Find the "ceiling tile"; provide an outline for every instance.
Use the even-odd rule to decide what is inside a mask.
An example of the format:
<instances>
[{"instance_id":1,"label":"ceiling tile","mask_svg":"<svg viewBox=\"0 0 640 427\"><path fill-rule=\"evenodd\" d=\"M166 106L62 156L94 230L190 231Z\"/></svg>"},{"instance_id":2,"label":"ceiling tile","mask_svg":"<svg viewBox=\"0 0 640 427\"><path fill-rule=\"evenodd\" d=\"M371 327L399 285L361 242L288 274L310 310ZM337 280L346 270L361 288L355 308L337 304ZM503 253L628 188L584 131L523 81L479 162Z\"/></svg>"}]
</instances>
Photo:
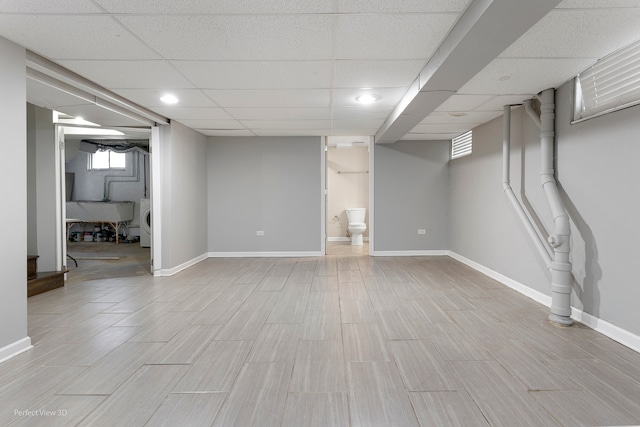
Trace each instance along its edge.
<instances>
[{"instance_id":1,"label":"ceiling tile","mask_svg":"<svg viewBox=\"0 0 640 427\"><path fill-rule=\"evenodd\" d=\"M301 130L279 129L263 129L253 130L253 133L258 136L325 136L331 134L331 131L328 127L323 129L306 129L302 131Z\"/></svg>"},{"instance_id":2,"label":"ceiling tile","mask_svg":"<svg viewBox=\"0 0 640 427\"><path fill-rule=\"evenodd\" d=\"M229 136L227 137L234 136L255 136L255 134L248 130L227 130L205 129L196 129L197 131L206 136Z\"/></svg>"},{"instance_id":3,"label":"ceiling tile","mask_svg":"<svg viewBox=\"0 0 640 427\"><path fill-rule=\"evenodd\" d=\"M173 94L180 100L177 106L184 107L219 107L201 91L197 89L179 89L167 88L167 90L151 89L113 89L114 92L136 103L150 108L157 107L167 107L160 99L161 96L168 92Z\"/></svg>"},{"instance_id":4,"label":"ceiling tile","mask_svg":"<svg viewBox=\"0 0 640 427\"><path fill-rule=\"evenodd\" d=\"M57 14L72 13L76 14L81 13L104 13L101 9L88 0L66 0L62 2L57 2L49 0L31 0L27 1L5 0L0 0L0 14L9 13L55 13Z\"/></svg>"},{"instance_id":5,"label":"ceiling tile","mask_svg":"<svg viewBox=\"0 0 640 427\"><path fill-rule=\"evenodd\" d=\"M178 60L245 60L249 58L253 60L304 60L331 59L332 42L331 31L332 18L328 15L230 15L222 16L200 15L176 16L119 16L118 19L133 32L167 59Z\"/></svg>"},{"instance_id":6,"label":"ceiling tile","mask_svg":"<svg viewBox=\"0 0 640 427\"><path fill-rule=\"evenodd\" d=\"M423 124L454 124L477 125L485 123L502 114L502 111L484 111L480 112L433 112L419 123Z\"/></svg>"},{"instance_id":7,"label":"ceiling tile","mask_svg":"<svg viewBox=\"0 0 640 427\"><path fill-rule=\"evenodd\" d=\"M377 128L351 128L349 129L335 129L324 135L339 136L373 136L377 132Z\"/></svg>"},{"instance_id":8,"label":"ceiling tile","mask_svg":"<svg viewBox=\"0 0 640 427\"><path fill-rule=\"evenodd\" d=\"M296 119L305 120L329 120L331 117L331 110L328 106L324 108L227 108L226 111L236 119L241 120L292 120Z\"/></svg>"},{"instance_id":9,"label":"ceiling tile","mask_svg":"<svg viewBox=\"0 0 640 427\"><path fill-rule=\"evenodd\" d=\"M258 129L262 130L275 129L281 129L300 130L309 129L330 128L331 120L285 120L281 121L255 120L243 120L242 123L247 129Z\"/></svg>"},{"instance_id":10,"label":"ceiling tile","mask_svg":"<svg viewBox=\"0 0 640 427\"><path fill-rule=\"evenodd\" d=\"M402 87L400 88L375 88L371 90L349 89L336 89L333 91L334 95L333 105L337 107L357 107L365 109L369 108L374 109L382 107L394 107L406 92L406 88ZM380 98L373 104L366 106L358 103L355 98L364 93L369 93Z\"/></svg>"},{"instance_id":11,"label":"ceiling tile","mask_svg":"<svg viewBox=\"0 0 640 427\"><path fill-rule=\"evenodd\" d=\"M107 88L112 89L116 88L121 89L138 88L143 89L148 88L152 89L179 88L191 88L195 87L167 62L162 60L144 61L79 61L57 61L62 65L79 74Z\"/></svg>"},{"instance_id":12,"label":"ceiling tile","mask_svg":"<svg viewBox=\"0 0 640 427\"><path fill-rule=\"evenodd\" d=\"M173 13L212 14L262 14L267 13L271 14L282 13L331 13L333 9L333 0L316 0L312 1L302 0L262 0L258 2L247 0L182 0L178 1L172 0L97 0L108 12L121 13L157 13L162 14Z\"/></svg>"},{"instance_id":13,"label":"ceiling tile","mask_svg":"<svg viewBox=\"0 0 640 427\"><path fill-rule=\"evenodd\" d=\"M336 59L405 59L426 60L432 55L457 19L457 14L413 14L409 15L347 15L338 17L336 35Z\"/></svg>"},{"instance_id":14,"label":"ceiling tile","mask_svg":"<svg viewBox=\"0 0 640 427\"><path fill-rule=\"evenodd\" d=\"M328 107L330 100L330 90L315 90L302 89L298 90L206 90L205 93L220 106L224 108L240 107L251 108L306 107Z\"/></svg>"},{"instance_id":15,"label":"ceiling tile","mask_svg":"<svg viewBox=\"0 0 640 427\"><path fill-rule=\"evenodd\" d=\"M246 89L281 88L286 89L309 88L331 88L332 66L332 61L173 61L172 64L191 81L199 87L210 89Z\"/></svg>"},{"instance_id":16,"label":"ceiling tile","mask_svg":"<svg viewBox=\"0 0 640 427\"><path fill-rule=\"evenodd\" d=\"M334 119L332 123L333 130L344 129L363 128L371 130L365 134L370 135L376 132L378 128L382 125L385 119L372 119L374 118L365 119L359 118L361 119L351 119L353 120L345 119Z\"/></svg>"},{"instance_id":17,"label":"ceiling tile","mask_svg":"<svg viewBox=\"0 0 640 427\"><path fill-rule=\"evenodd\" d=\"M559 86L594 62L591 58L577 58L567 59L561 58L547 59L525 58L498 58L493 61L459 90L458 94L494 94L501 95L529 93L534 94L546 89Z\"/></svg>"},{"instance_id":18,"label":"ceiling tile","mask_svg":"<svg viewBox=\"0 0 640 427\"><path fill-rule=\"evenodd\" d=\"M221 108L201 108L195 107L195 108L175 106L167 106L165 107L154 107L153 111L168 118L175 119L213 120L232 120L235 119Z\"/></svg>"},{"instance_id":19,"label":"ceiling tile","mask_svg":"<svg viewBox=\"0 0 640 427\"><path fill-rule=\"evenodd\" d=\"M235 120L211 120L189 119L180 119L179 122L191 128L198 129L219 129L223 130L238 129L245 129L245 127L239 122Z\"/></svg>"},{"instance_id":20,"label":"ceiling tile","mask_svg":"<svg viewBox=\"0 0 640 427\"><path fill-rule=\"evenodd\" d=\"M415 80L425 63L425 60L414 60L390 61L339 60L335 62L335 81L334 86L338 88L355 87L407 87Z\"/></svg>"},{"instance_id":21,"label":"ceiling tile","mask_svg":"<svg viewBox=\"0 0 640 427\"><path fill-rule=\"evenodd\" d=\"M129 33L110 17L106 16L88 15L0 15L0 35L50 59L157 59L158 55Z\"/></svg>"},{"instance_id":22,"label":"ceiling tile","mask_svg":"<svg viewBox=\"0 0 640 427\"><path fill-rule=\"evenodd\" d=\"M352 106L350 107L334 107L332 110L332 116L334 120L345 119L357 119L361 118L366 119L386 119L394 107L370 106Z\"/></svg>"},{"instance_id":23,"label":"ceiling tile","mask_svg":"<svg viewBox=\"0 0 640 427\"><path fill-rule=\"evenodd\" d=\"M553 10L502 53L499 57L526 57L591 58L598 59L640 38L637 25L640 21L640 8L622 8L624 9L562 10Z\"/></svg>"},{"instance_id":24,"label":"ceiling tile","mask_svg":"<svg viewBox=\"0 0 640 427\"><path fill-rule=\"evenodd\" d=\"M474 109L478 106L492 98L492 95L453 95L437 108L436 111L448 112L452 112L469 111Z\"/></svg>"},{"instance_id":25,"label":"ceiling tile","mask_svg":"<svg viewBox=\"0 0 640 427\"><path fill-rule=\"evenodd\" d=\"M339 13L410 13L433 12L460 12L465 9L470 0L432 0L428 1L422 0L396 0L392 1L386 0L338 0L338 9Z\"/></svg>"},{"instance_id":26,"label":"ceiling tile","mask_svg":"<svg viewBox=\"0 0 640 427\"><path fill-rule=\"evenodd\" d=\"M427 134L415 133L408 133L400 139L403 140L407 140L422 141L420 140L429 141L437 141L450 140L461 134L459 133L431 133Z\"/></svg>"}]
</instances>

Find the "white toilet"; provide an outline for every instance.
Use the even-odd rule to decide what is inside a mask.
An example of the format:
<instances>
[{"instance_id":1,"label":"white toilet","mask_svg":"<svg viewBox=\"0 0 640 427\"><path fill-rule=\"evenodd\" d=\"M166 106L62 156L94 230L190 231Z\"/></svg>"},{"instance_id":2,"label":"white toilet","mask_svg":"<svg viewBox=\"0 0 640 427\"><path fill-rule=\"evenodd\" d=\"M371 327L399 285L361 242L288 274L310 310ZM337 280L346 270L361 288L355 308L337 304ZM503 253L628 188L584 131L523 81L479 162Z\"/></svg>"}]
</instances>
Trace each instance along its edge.
<instances>
[{"instance_id":1,"label":"white toilet","mask_svg":"<svg viewBox=\"0 0 640 427\"><path fill-rule=\"evenodd\" d=\"M365 216L366 218L366 208L347 208L346 211L348 222L348 229L351 235L351 245L363 245L363 234L366 229Z\"/></svg>"}]
</instances>

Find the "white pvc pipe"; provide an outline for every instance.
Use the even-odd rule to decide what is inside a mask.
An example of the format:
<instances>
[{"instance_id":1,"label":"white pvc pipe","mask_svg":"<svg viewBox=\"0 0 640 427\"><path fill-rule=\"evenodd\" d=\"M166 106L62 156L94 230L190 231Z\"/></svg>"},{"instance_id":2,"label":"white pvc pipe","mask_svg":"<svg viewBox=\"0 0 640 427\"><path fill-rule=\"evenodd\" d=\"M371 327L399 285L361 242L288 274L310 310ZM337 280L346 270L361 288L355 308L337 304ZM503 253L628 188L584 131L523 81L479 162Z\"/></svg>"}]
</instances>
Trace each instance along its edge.
<instances>
[{"instance_id":1,"label":"white pvc pipe","mask_svg":"<svg viewBox=\"0 0 640 427\"><path fill-rule=\"evenodd\" d=\"M570 228L569 217L565 210L555 178L554 160L555 116L554 89L549 89L542 92L540 100L541 104L541 183L554 220L554 232L549 237L549 242L554 249L554 258L551 264L551 272L552 278L551 282L552 300L550 320L556 323L570 326L573 322L571 318L571 286L570 239Z\"/></svg>"},{"instance_id":2,"label":"white pvc pipe","mask_svg":"<svg viewBox=\"0 0 640 427\"><path fill-rule=\"evenodd\" d=\"M507 197L513 206L520 219L531 238L541 256L544 261L547 268L551 268L552 258L545 244L523 208L510 185L510 134L511 112L511 105L504 106L503 127L503 188Z\"/></svg>"}]
</instances>

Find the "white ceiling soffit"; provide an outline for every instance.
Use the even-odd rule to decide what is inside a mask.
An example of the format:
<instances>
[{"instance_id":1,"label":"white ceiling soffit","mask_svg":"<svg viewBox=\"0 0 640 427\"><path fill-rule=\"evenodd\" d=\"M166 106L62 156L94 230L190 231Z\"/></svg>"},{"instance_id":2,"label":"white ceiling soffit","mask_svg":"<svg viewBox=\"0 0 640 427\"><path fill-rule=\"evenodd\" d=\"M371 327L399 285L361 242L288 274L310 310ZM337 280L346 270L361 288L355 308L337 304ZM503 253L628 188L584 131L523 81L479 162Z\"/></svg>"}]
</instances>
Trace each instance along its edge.
<instances>
[{"instance_id":1,"label":"white ceiling soffit","mask_svg":"<svg viewBox=\"0 0 640 427\"><path fill-rule=\"evenodd\" d=\"M436 51L393 112L376 134L375 143L392 143L403 137L423 119L437 108L509 46L560 3L560 0L476 0L471 3Z\"/></svg>"},{"instance_id":2,"label":"white ceiling soffit","mask_svg":"<svg viewBox=\"0 0 640 427\"><path fill-rule=\"evenodd\" d=\"M90 108L96 106L103 110L122 116L126 119L119 121L118 125L127 125L126 120L134 120L140 124L150 126L156 124L169 124L168 119L128 100L53 62L31 51L27 51L27 78L41 85L47 86L61 92L67 97L71 96L78 99L77 104L89 105L88 112L96 108ZM60 106L64 113L74 115L67 106ZM97 122L101 120L93 119Z\"/></svg>"}]
</instances>

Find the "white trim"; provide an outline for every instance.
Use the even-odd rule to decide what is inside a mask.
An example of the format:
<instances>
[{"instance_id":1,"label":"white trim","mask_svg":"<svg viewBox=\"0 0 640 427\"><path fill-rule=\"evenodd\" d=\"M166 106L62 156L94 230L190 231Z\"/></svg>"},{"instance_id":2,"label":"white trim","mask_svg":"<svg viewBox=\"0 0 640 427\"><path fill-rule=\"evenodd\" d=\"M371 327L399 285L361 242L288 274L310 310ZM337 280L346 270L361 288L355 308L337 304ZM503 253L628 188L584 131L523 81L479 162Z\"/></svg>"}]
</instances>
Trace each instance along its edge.
<instances>
[{"instance_id":1,"label":"white trim","mask_svg":"<svg viewBox=\"0 0 640 427\"><path fill-rule=\"evenodd\" d=\"M640 353L640 336L634 334L628 331L572 306L572 311L571 318L633 350ZM449 256L494 279L508 287L515 290L547 307L551 307L551 297L509 278L486 267L474 261L468 259L454 252L449 251Z\"/></svg>"},{"instance_id":2,"label":"white trim","mask_svg":"<svg viewBox=\"0 0 640 427\"><path fill-rule=\"evenodd\" d=\"M375 174L374 165L374 161L375 141L373 135L369 140L368 148L369 154L369 207L369 235L368 239L370 243L369 244L369 255L374 257L374 246L375 212L374 197L375 193L374 188Z\"/></svg>"},{"instance_id":3,"label":"white trim","mask_svg":"<svg viewBox=\"0 0 640 427\"><path fill-rule=\"evenodd\" d=\"M574 307L572 307L572 312L571 317L575 320L614 340L635 351L640 353L640 336L634 334L619 327Z\"/></svg>"},{"instance_id":4,"label":"white trim","mask_svg":"<svg viewBox=\"0 0 640 427\"><path fill-rule=\"evenodd\" d=\"M326 243L327 235L326 228L327 206L327 196L326 163L326 158L327 154L326 147L326 137L322 136L320 139L321 151L321 171L320 187L321 207L321 217L320 230L321 236L320 240L322 245L320 249L322 254L326 254Z\"/></svg>"},{"instance_id":5,"label":"white trim","mask_svg":"<svg viewBox=\"0 0 640 427\"><path fill-rule=\"evenodd\" d=\"M156 277L166 277L171 276L180 272L208 258L208 254L203 254L184 263L180 264L180 265L170 269L163 269L155 270L153 275Z\"/></svg>"},{"instance_id":6,"label":"white trim","mask_svg":"<svg viewBox=\"0 0 640 427\"><path fill-rule=\"evenodd\" d=\"M4 362L20 354L33 348L31 344L31 340L29 336L24 338L6 346L0 348L0 363Z\"/></svg>"},{"instance_id":7,"label":"white trim","mask_svg":"<svg viewBox=\"0 0 640 427\"><path fill-rule=\"evenodd\" d=\"M525 285L499 273L484 266L463 256L451 251L448 251L450 256L455 259L507 286L508 287L515 290L539 303L549 307L551 306L551 296L544 294Z\"/></svg>"},{"instance_id":8,"label":"white trim","mask_svg":"<svg viewBox=\"0 0 640 427\"><path fill-rule=\"evenodd\" d=\"M402 250L400 251L375 251L370 255L375 256L398 257L401 256L449 256L449 250Z\"/></svg>"},{"instance_id":9,"label":"white trim","mask_svg":"<svg viewBox=\"0 0 640 427\"><path fill-rule=\"evenodd\" d=\"M148 195L152 214L151 221L151 256L150 263L152 264L151 268L154 276L163 276L162 263L162 191L163 192L161 175L162 171L161 156L161 130L159 126L153 126L151 130L149 163L150 169L150 191Z\"/></svg>"},{"instance_id":10,"label":"white trim","mask_svg":"<svg viewBox=\"0 0 640 427\"><path fill-rule=\"evenodd\" d=\"M272 257L315 257L325 255L320 251L301 251L297 252L277 251L270 251L266 252L209 252L207 257L216 258L241 258L245 257L249 258Z\"/></svg>"}]
</instances>

